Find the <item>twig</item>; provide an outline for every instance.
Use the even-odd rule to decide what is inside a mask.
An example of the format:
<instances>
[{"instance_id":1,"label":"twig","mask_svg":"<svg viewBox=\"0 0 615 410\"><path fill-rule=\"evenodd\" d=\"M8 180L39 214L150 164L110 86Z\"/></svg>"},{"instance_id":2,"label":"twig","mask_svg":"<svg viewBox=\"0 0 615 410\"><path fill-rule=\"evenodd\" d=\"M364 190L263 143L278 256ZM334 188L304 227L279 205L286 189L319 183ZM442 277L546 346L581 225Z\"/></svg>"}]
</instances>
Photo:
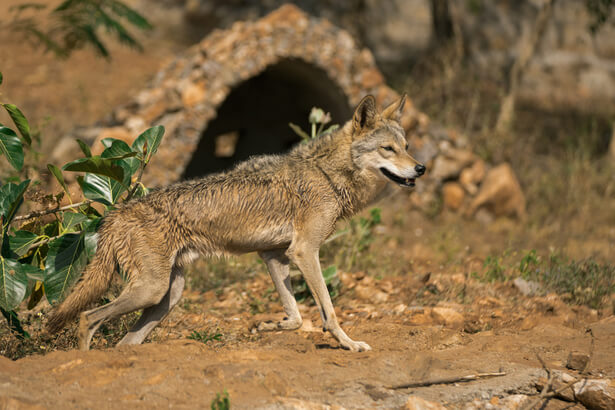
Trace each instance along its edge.
<instances>
[{"instance_id":1,"label":"twig","mask_svg":"<svg viewBox=\"0 0 615 410\"><path fill-rule=\"evenodd\" d=\"M589 358L581 373L584 377L575 378L558 389L549 393L548 390L552 388L553 380L553 376L550 370L540 356L537 353L536 355L542 366L549 376L549 380L541 392L538 398L522 408L522 410L531 410L537 405L550 398L560 397L561 393L570 388L572 389L573 397L576 397L576 393L573 386L578 383L585 382L587 381L587 373L591 363L594 354L595 344L595 338L590 328L589 332L591 336L591 344Z\"/></svg>"},{"instance_id":2,"label":"twig","mask_svg":"<svg viewBox=\"0 0 615 410\"><path fill-rule=\"evenodd\" d=\"M13 220L13 222L19 221L26 220L49 214L63 211L71 209L76 208L83 205L89 204L93 201L87 200L78 203L41 211L36 211L26 215L16 216Z\"/></svg>"},{"instance_id":3,"label":"twig","mask_svg":"<svg viewBox=\"0 0 615 410\"><path fill-rule=\"evenodd\" d=\"M590 329L588 329L589 334L590 332L591 340L590 351L588 360L583 369L581 372L581 375L585 375L586 376L588 372L594 355L595 345L595 338L593 334L593 332L590 327Z\"/></svg>"},{"instance_id":4,"label":"twig","mask_svg":"<svg viewBox=\"0 0 615 410\"><path fill-rule=\"evenodd\" d=\"M423 387L440 384L449 384L461 382L467 382L477 380L482 378L499 377L507 375L505 372L494 372L492 373L480 373L463 376L448 377L416 382L398 385L389 387L389 389L403 389L419 387Z\"/></svg>"}]
</instances>

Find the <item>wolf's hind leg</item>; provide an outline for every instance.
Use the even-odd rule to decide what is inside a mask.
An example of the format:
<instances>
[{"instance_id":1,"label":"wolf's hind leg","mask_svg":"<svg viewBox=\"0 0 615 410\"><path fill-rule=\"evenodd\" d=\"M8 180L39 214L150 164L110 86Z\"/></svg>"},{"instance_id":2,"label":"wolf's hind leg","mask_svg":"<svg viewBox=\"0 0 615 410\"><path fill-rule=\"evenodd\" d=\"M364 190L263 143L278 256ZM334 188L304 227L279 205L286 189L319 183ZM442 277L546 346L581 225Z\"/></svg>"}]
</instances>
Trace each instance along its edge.
<instances>
[{"instance_id":1,"label":"wolf's hind leg","mask_svg":"<svg viewBox=\"0 0 615 410\"><path fill-rule=\"evenodd\" d=\"M157 304L146 308L139 319L117 345L141 344L145 339L162 320L167 316L170 311L179 301L183 292L185 283L185 279L182 269L176 266L172 269L169 288L162 300Z\"/></svg>"},{"instance_id":2,"label":"wolf's hind leg","mask_svg":"<svg viewBox=\"0 0 615 410\"><path fill-rule=\"evenodd\" d=\"M279 294L282 304L287 317L283 320L279 322L263 322L259 324L257 329L261 331L286 330L292 330L300 328L302 324L302 319L295 299L292 291L289 268L289 261L284 250L261 251L259 254L265 262L268 268L270 275Z\"/></svg>"},{"instance_id":3,"label":"wolf's hind leg","mask_svg":"<svg viewBox=\"0 0 615 410\"><path fill-rule=\"evenodd\" d=\"M105 305L83 312L80 317L79 330L79 345L81 350L89 350L89 348L92 337L101 324L107 320L141 309L147 308L160 302L167 292L169 288L169 277L167 272L166 277L147 275L142 275L135 277L115 300ZM168 270L169 274L171 270L169 266Z\"/></svg>"}]
</instances>

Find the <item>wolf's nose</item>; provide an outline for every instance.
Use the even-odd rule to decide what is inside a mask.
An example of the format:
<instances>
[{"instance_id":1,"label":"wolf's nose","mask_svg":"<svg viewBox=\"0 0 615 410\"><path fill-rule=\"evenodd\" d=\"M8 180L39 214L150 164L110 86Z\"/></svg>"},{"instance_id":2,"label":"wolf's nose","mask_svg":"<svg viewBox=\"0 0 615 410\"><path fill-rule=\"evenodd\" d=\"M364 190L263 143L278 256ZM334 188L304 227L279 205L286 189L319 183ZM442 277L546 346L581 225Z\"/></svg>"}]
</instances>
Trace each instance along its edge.
<instances>
[{"instance_id":1,"label":"wolf's nose","mask_svg":"<svg viewBox=\"0 0 615 410\"><path fill-rule=\"evenodd\" d=\"M425 165L419 164L415 166L415 170L419 175L420 176L424 174L426 169Z\"/></svg>"}]
</instances>

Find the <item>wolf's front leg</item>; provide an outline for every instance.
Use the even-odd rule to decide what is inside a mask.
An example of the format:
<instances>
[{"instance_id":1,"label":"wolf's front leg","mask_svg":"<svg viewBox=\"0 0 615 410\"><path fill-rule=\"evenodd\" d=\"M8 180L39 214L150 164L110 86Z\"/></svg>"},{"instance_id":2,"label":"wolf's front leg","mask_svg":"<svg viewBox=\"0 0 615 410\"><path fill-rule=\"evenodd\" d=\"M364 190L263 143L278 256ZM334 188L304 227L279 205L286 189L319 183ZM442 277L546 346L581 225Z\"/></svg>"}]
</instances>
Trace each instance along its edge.
<instances>
[{"instance_id":1,"label":"wolf's front leg","mask_svg":"<svg viewBox=\"0 0 615 410\"><path fill-rule=\"evenodd\" d=\"M257 329L261 331L286 330L292 330L300 328L302 324L302 319L295 300L292 290L289 269L289 260L285 253L285 250L277 250L258 252L265 262L268 268L271 277L277 290L287 317L283 320L279 322L263 322L259 324Z\"/></svg>"},{"instance_id":2,"label":"wolf's front leg","mask_svg":"<svg viewBox=\"0 0 615 410\"><path fill-rule=\"evenodd\" d=\"M292 245L292 249L289 253L293 261L301 271L320 311L324 330L327 330L336 338L343 348L357 352L372 350L366 342L354 341L343 331L338 322L326 284L322 275L318 254L319 249L313 247L308 244L297 243Z\"/></svg>"}]
</instances>

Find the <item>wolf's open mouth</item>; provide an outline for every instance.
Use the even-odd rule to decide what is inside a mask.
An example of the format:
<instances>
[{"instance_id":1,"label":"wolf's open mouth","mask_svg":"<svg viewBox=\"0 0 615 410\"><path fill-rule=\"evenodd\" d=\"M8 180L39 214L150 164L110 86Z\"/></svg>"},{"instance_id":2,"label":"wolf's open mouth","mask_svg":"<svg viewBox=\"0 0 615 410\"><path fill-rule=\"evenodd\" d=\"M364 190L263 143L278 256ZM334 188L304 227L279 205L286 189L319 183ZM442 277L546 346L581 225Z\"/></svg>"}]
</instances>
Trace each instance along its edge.
<instances>
[{"instance_id":1,"label":"wolf's open mouth","mask_svg":"<svg viewBox=\"0 0 615 410\"><path fill-rule=\"evenodd\" d=\"M392 181L402 186L407 187L414 187L415 185L415 179L413 178L404 178L396 175L384 168L380 168L380 170L384 176L385 176Z\"/></svg>"}]
</instances>

